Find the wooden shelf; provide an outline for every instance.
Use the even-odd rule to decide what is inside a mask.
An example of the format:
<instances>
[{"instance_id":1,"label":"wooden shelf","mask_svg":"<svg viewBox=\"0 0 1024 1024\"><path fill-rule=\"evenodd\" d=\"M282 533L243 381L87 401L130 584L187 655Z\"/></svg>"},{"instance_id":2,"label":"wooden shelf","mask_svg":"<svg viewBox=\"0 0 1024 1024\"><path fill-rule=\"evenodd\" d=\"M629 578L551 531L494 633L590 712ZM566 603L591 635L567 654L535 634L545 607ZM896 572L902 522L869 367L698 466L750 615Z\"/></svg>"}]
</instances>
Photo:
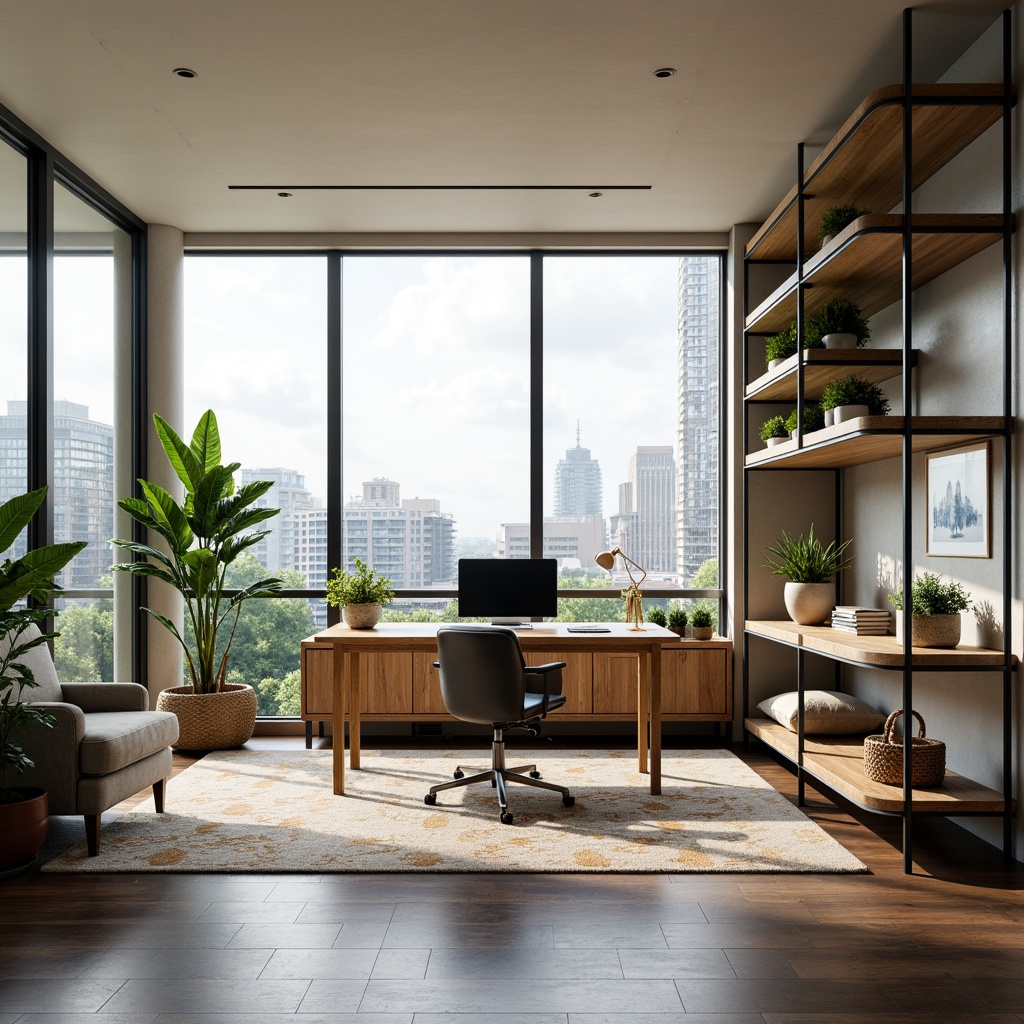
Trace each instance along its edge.
<instances>
[{"instance_id":1,"label":"wooden shelf","mask_svg":"<svg viewBox=\"0 0 1024 1024\"><path fill-rule=\"evenodd\" d=\"M779 641L827 656L854 663L884 668L902 669L904 663L903 649L894 636L858 636L824 626L805 626L786 620L747 620L744 628L748 633L769 639ZM962 644L953 649L912 648L912 666L923 669L952 666L1000 668L1004 662L1004 654L999 651ZM1018 664L1015 656L1012 664Z\"/></svg>"},{"instance_id":2,"label":"wooden shelf","mask_svg":"<svg viewBox=\"0 0 1024 1024\"><path fill-rule=\"evenodd\" d=\"M816 249L821 217L829 207L850 204L879 213L889 212L902 200L902 122L904 85L890 85L869 94L805 172L804 223L804 253ZM924 100L949 99L952 104L914 103L912 120L914 165L911 185L915 189L1002 117L1003 84L964 84L916 85L911 86L912 98ZM745 253L755 260L796 260L797 210L797 186L793 187L750 241Z\"/></svg>"},{"instance_id":3,"label":"wooden shelf","mask_svg":"<svg viewBox=\"0 0 1024 1024\"><path fill-rule=\"evenodd\" d=\"M902 456L904 416L867 416L805 434L803 448L792 438L776 446L759 449L746 456L745 463L746 468L799 469L832 469L854 466ZM1003 417L957 417L913 416L911 445L913 453L931 451L1003 435Z\"/></svg>"},{"instance_id":4,"label":"wooden shelf","mask_svg":"<svg viewBox=\"0 0 1024 1024\"><path fill-rule=\"evenodd\" d=\"M803 349L805 399L819 399L827 383L853 373L873 383L880 383L902 375L902 349ZM794 354L746 386L745 398L761 401L797 401L797 355ZM911 354L912 365L916 365L918 353L915 349Z\"/></svg>"},{"instance_id":5,"label":"wooden shelf","mask_svg":"<svg viewBox=\"0 0 1024 1024\"><path fill-rule=\"evenodd\" d=\"M863 737L814 736L805 737L804 768L827 786L860 806L870 810L903 813L904 807L902 787L874 782L863 773ZM912 809L917 812L950 815L969 813L1002 814L1005 806L1003 794L947 770L943 783L939 787L913 788L911 796ZM798 738L796 734L770 719L749 718L744 721L747 730L795 764L798 756Z\"/></svg>"},{"instance_id":6,"label":"wooden shelf","mask_svg":"<svg viewBox=\"0 0 1024 1024\"><path fill-rule=\"evenodd\" d=\"M856 302L866 319L900 299L902 292L902 241L903 219L902 215L876 214L857 218L824 249L804 263L804 280L812 285L804 295L804 316L814 315L828 300L841 299ZM913 231L912 252L913 258L912 287L916 289L999 241L1002 237L1003 217L997 214L949 215L917 214L912 216ZM772 334L785 330L797 317L797 279L794 273L746 318L748 332Z\"/></svg>"}]
</instances>

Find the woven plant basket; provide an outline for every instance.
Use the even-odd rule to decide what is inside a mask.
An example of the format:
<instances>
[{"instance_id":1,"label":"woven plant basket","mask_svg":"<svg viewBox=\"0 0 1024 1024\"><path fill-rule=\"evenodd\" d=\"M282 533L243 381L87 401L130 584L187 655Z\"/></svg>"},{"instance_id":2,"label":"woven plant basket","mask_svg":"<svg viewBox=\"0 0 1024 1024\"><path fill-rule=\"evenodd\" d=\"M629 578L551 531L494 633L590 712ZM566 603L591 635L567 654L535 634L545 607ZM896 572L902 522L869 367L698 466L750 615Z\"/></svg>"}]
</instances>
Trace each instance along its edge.
<instances>
[{"instance_id":1,"label":"woven plant basket","mask_svg":"<svg viewBox=\"0 0 1024 1024\"><path fill-rule=\"evenodd\" d=\"M228 684L222 692L208 694L195 694L190 686L173 687L159 693L157 710L174 712L179 721L179 737L173 745L173 749L205 751L228 749L241 746L253 735L257 710L257 699L253 687L243 684Z\"/></svg>"},{"instance_id":2,"label":"woven plant basket","mask_svg":"<svg viewBox=\"0 0 1024 1024\"><path fill-rule=\"evenodd\" d=\"M903 712L900 708L889 715L883 729L883 734L866 737L864 743L864 772L872 780L886 784L903 785L903 738L894 735L896 722ZM918 712L912 711L919 725L919 735L911 738L913 755L912 782L913 787L924 787L940 785L944 779L946 750L944 742L926 738L924 720Z\"/></svg>"}]
</instances>

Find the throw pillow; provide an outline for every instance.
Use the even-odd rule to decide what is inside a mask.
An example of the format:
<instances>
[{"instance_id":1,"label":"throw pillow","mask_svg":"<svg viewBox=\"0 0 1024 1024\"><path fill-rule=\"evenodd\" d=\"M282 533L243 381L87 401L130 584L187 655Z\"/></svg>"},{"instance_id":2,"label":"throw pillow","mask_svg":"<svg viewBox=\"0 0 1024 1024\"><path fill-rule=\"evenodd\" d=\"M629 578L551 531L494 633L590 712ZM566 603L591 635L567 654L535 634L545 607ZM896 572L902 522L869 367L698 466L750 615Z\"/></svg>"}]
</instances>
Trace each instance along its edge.
<instances>
[{"instance_id":1,"label":"throw pillow","mask_svg":"<svg viewBox=\"0 0 1024 1024\"><path fill-rule=\"evenodd\" d=\"M862 700L845 693L835 691L807 690L804 695L805 715L805 734L841 734L866 733L878 728L885 722L887 716ZM798 695L795 690L777 695L761 702L757 706L764 714L793 731L797 731L798 707Z\"/></svg>"}]
</instances>

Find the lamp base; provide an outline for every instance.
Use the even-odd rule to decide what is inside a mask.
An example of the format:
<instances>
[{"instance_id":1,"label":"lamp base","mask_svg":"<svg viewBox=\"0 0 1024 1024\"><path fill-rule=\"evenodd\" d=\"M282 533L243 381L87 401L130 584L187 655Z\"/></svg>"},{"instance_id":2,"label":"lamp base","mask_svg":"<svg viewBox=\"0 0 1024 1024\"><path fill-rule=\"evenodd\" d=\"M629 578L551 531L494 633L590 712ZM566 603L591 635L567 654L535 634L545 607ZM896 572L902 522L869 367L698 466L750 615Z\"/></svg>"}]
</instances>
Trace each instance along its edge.
<instances>
[{"instance_id":1,"label":"lamp base","mask_svg":"<svg viewBox=\"0 0 1024 1024\"><path fill-rule=\"evenodd\" d=\"M626 629L632 631L646 631L646 626L640 625L628 625L627 623Z\"/></svg>"}]
</instances>

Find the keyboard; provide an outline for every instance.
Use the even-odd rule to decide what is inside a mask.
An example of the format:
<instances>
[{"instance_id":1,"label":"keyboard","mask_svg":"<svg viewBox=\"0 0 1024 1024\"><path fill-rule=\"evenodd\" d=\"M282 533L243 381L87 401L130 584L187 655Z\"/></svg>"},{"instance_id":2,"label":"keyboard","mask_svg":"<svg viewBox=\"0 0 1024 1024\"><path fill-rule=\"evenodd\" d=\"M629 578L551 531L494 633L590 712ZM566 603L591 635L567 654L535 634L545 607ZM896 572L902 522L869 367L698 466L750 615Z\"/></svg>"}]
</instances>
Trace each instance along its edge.
<instances>
[{"instance_id":1,"label":"keyboard","mask_svg":"<svg viewBox=\"0 0 1024 1024\"><path fill-rule=\"evenodd\" d=\"M567 625L567 632L576 633L606 633L611 631L609 627L597 625L584 625Z\"/></svg>"}]
</instances>

